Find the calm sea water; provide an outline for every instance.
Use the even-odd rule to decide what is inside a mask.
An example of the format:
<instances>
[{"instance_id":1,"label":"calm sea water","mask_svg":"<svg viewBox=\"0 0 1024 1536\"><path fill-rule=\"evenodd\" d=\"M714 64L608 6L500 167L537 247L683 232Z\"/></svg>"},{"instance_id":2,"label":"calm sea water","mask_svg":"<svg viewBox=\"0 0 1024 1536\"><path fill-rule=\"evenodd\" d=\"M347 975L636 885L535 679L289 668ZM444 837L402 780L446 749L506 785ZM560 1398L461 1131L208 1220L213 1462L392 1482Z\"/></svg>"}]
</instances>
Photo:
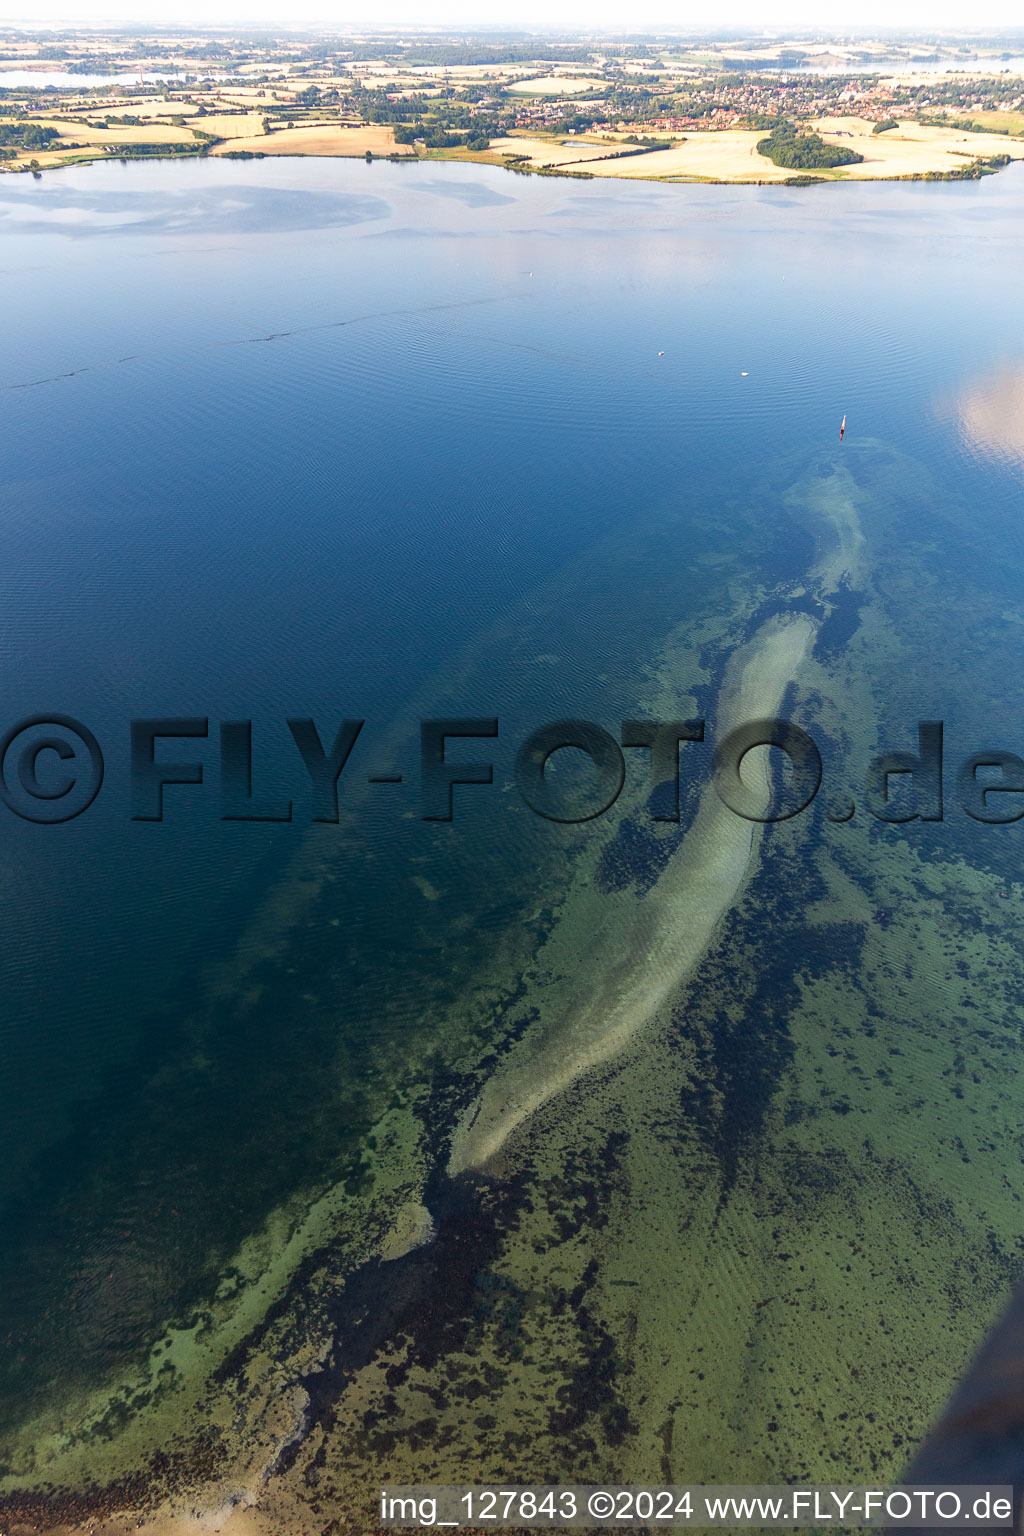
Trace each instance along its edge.
<instances>
[{"instance_id":1,"label":"calm sea water","mask_svg":"<svg viewBox=\"0 0 1024 1536\"><path fill-rule=\"evenodd\" d=\"M1018 167L976 184L746 188L638 185L523 177L457 164L215 161L101 166L0 181L0 278L3 307L0 563L3 724L57 710L87 723L104 747L106 780L92 808L66 826L36 827L3 810L0 1184L6 1352L0 1416L10 1424L71 1380L90 1382L128 1358L204 1290L222 1257L289 1194L330 1181L363 1130L360 1075L422 1028L416 997L472 977L476 954L519 920L542 823L510 839L501 790L525 729L567 713L616 724L641 707L650 648L714 586L713 559L755 549L763 582L806 564L811 541L782 516L771 478L834 449L845 412L848 444L883 442L927 468L919 496L903 484L892 514L936 551L921 603L936 623L966 570L987 586L994 613L1018 603L1024 551L1021 493L1024 174ZM352 817L336 831L342 949L314 951L264 1012L231 1011L235 949L260 907L282 890L309 837L307 782L284 720L313 715L326 739L344 715L367 720L341 790ZM420 821L409 723L423 713L500 716L501 739L456 751L494 756L495 789L463 792L451 845ZM208 716L209 740L162 744L161 756L203 760L206 783L168 788L162 825L129 820L128 721L137 716ZM229 824L218 819L216 733L222 719L253 719L256 791L294 800L291 824ZM924 708L977 724L974 699L943 696L942 656L914 654ZM302 1011L331 974L353 1001L342 1016ZM977 700L1000 685L979 636L949 635L949 647L977 646ZM349 1095L342 1112L322 1063L342 1053ZM984 400L973 447L957 428L957 410ZM1011 713L1000 732L1010 746L1024 744L1024 723ZM372 772L402 772L402 786L366 788ZM304 921L286 902L270 933ZM133 1251L116 1293L101 1283Z\"/></svg>"},{"instance_id":2,"label":"calm sea water","mask_svg":"<svg viewBox=\"0 0 1024 1536\"><path fill-rule=\"evenodd\" d=\"M920 59L899 56L875 62L857 61L855 65L821 67L809 62L788 68L786 73L833 75L847 73L884 75L898 74L955 74L976 75L982 72L987 75L1018 72L1023 61L1017 56L980 58L976 56L968 59L953 61L949 57Z\"/></svg>"}]
</instances>

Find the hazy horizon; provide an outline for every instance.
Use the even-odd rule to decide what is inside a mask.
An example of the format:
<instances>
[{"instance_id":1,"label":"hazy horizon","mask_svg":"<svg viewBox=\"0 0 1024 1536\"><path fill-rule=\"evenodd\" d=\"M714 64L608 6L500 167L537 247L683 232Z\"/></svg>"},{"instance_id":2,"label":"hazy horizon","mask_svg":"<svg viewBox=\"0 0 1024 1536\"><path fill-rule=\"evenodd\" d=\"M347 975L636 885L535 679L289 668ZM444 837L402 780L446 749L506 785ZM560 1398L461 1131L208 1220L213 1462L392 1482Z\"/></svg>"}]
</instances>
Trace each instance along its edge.
<instances>
[{"instance_id":1,"label":"hazy horizon","mask_svg":"<svg viewBox=\"0 0 1024 1536\"><path fill-rule=\"evenodd\" d=\"M721 37L738 30L761 36L782 36L800 32L827 39L885 36L948 34L983 39L988 36L1024 36L1019 9L1009 0L992 0L969 13L955 0L937 4L902 3L892 7L874 0L858 12L854 24L831 30L820 25L820 11L806 0L792 4L784 16L766 27L763 16L740 2L725 17L719 12L705 21L698 10L664 0L649 0L638 14L621 0L597 0L597 4L561 0L539 17L537 0L503 0L485 13L471 0L447 0L428 16L417 0L390 0L386 6L370 6L341 13L321 0L309 0L286 15L278 0L219 0L215 11L195 0L177 7L172 17L166 7L134 0L95 6L91 0L43 0L30 15L0 14L0 25L31 30L72 27L100 30L111 27L216 28L271 27L287 31L319 30L344 31L405 29L423 32L456 28L476 33L509 30L548 33L565 30L589 34L600 31L636 35L654 30Z\"/></svg>"}]
</instances>

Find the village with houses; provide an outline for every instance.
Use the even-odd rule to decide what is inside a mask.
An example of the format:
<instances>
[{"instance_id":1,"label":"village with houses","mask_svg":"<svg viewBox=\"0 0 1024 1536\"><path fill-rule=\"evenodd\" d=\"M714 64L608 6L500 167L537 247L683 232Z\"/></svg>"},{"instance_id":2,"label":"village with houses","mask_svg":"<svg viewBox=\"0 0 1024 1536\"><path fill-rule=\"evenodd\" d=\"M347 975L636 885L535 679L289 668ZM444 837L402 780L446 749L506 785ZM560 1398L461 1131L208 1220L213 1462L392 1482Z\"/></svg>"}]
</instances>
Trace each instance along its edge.
<instances>
[{"instance_id":1,"label":"village with houses","mask_svg":"<svg viewBox=\"0 0 1024 1536\"><path fill-rule=\"evenodd\" d=\"M1011 38L980 48L968 40L895 44L824 36L798 39L578 38L181 33L6 32L0 35L0 172L40 174L57 167L111 158L304 155L404 159L462 159L527 173L672 181L783 182L849 179L962 179L987 174L1024 155L1024 65Z\"/></svg>"}]
</instances>

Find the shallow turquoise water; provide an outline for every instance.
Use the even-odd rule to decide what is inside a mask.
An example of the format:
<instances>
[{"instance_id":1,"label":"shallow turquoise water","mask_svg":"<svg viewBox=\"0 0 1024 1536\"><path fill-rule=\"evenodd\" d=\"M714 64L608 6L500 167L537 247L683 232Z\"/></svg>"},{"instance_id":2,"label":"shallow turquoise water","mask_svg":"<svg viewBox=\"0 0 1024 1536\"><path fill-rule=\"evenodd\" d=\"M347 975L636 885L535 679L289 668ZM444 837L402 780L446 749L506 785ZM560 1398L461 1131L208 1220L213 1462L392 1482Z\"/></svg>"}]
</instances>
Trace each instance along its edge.
<instances>
[{"instance_id":1,"label":"shallow turquoise water","mask_svg":"<svg viewBox=\"0 0 1024 1536\"><path fill-rule=\"evenodd\" d=\"M968 749L998 719L1000 744L1024 744L1024 724L988 625L1018 601L1024 554L1019 462L1001 437L965 443L954 405L1023 368L1018 253L1024 228L1024 174L1017 167L976 184L748 188L636 185L520 177L457 164L208 161L96 167L0 182L3 306L0 592L5 722L55 709L87 722L103 744L108 774L95 805L68 826L36 827L3 811L3 1111L0 1130L6 1366L0 1405L8 1423L68 1379L88 1381L117 1366L203 1293L223 1256L278 1203L355 1165L383 1068L419 1029L422 987L455 997L490 944L541 896L529 883L546 831L501 819L516 746L533 724L570 714L616 725L641 706L650 648L703 603L735 601L736 557L766 585L807 565L811 536L784 513L777 486L835 445L844 412L851 458L867 439L911 456L930 478L894 491L893 526L930 549L928 579L909 610L900 702L950 723ZM308 948L303 971L254 1015L219 1004L210 979L304 844L309 794L284 718L313 715L326 739L344 715L367 720L342 786L358 809L337 831L341 943ZM411 722L421 713L501 717L493 791L463 791L451 839L419 820ZM161 752L204 760L206 783L167 790L163 825L128 819L128 721L135 716L209 716L212 739ZM216 721L252 718L259 789L294 799L290 825L224 824L217 814ZM958 664L955 687L931 636L966 573L988 596L976 632L948 636ZM958 828L936 843L1012 871L1017 832ZM301 1006L329 977L349 998L342 1015ZM364 790L367 774L392 770L405 784Z\"/></svg>"}]
</instances>

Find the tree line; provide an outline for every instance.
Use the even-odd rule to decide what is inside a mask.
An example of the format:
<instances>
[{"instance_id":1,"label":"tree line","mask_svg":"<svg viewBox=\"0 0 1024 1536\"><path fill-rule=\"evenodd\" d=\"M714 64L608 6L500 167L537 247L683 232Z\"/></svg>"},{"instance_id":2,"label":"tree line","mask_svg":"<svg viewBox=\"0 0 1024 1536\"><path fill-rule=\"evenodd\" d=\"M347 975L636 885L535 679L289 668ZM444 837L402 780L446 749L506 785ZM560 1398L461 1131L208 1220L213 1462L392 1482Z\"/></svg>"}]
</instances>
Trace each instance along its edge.
<instances>
[{"instance_id":1,"label":"tree line","mask_svg":"<svg viewBox=\"0 0 1024 1536\"><path fill-rule=\"evenodd\" d=\"M759 153L767 157L778 167L799 170L825 169L862 162L864 157L850 148L827 143L819 134L812 132L798 133L795 123L783 122L776 125L768 137L759 141L757 147Z\"/></svg>"}]
</instances>

